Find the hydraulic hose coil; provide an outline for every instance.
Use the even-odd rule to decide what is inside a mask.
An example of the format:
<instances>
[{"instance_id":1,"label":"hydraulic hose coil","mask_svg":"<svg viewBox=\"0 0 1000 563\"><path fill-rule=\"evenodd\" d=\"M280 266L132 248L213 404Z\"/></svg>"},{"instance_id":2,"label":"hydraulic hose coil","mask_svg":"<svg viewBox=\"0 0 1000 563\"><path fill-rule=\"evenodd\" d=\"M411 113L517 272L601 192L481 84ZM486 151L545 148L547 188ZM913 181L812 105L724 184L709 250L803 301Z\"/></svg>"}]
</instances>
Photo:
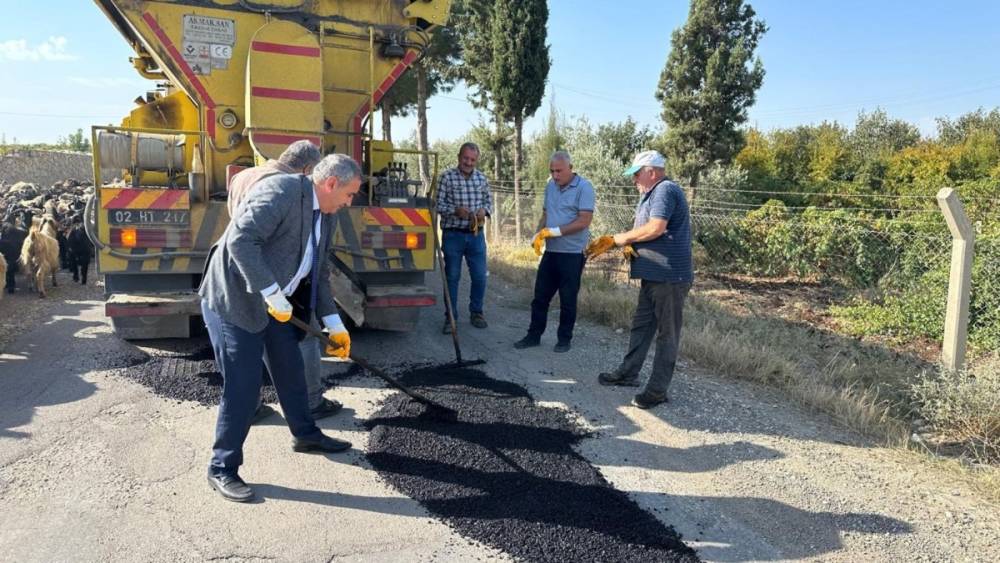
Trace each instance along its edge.
<instances>
[{"instance_id":1,"label":"hydraulic hose coil","mask_svg":"<svg viewBox=\"0 0 1000 563\"><path fill-rule=\"evenodd\" d=\"M138 169L152 171L164 171L170 173L184 170L184 135L165 135L145 133L116 133L101 131L99 140L101 168L127 170Z\"/></svg>"}]
</instances>

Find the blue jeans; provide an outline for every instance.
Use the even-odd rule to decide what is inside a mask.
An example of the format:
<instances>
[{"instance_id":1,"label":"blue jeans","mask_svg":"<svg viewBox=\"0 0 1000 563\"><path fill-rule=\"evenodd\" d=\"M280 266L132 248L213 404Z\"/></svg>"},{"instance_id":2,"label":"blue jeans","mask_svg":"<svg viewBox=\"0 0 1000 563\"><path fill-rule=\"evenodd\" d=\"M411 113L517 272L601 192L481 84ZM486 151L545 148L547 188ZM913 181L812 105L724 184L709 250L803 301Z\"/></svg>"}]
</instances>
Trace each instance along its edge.
<instances>
[{"instance_id":1,"label":"blue jeans","mask_svg":"<svg viewBox=\"0 0 1000 563\"><path fill-rule=\"evenodd\" d=\"M467 264L471 281L469 310L470 314L481 314L483 309L487 278L486 243L483 231L475 234L457 231L443 230L442 249L445 261L445 272L454 316L458 319L458 291L462 268L462 262L463 256Z\"/></svg>"},{"instance_id":2,"label":"blue jeans","mask_svg":"<svg viewBox=\"0 0 1000 563\"><path fill-rule=\"evenodd\" d=\"M303 373L303 361L296 330L292 325L271 319L265 329L258 333L248 332L224 320L202 301L202 313L212 344L217 364L223 376L223 391L219 409L212 457L209 468L211 475L236 474L243 461L243 444L249 431L251 421L258 403L262 379L260 360L262 355L270 373L287 423L294 437L314 437L320 434L309 410L306 386Z\"/></svg>"}]
</instances>

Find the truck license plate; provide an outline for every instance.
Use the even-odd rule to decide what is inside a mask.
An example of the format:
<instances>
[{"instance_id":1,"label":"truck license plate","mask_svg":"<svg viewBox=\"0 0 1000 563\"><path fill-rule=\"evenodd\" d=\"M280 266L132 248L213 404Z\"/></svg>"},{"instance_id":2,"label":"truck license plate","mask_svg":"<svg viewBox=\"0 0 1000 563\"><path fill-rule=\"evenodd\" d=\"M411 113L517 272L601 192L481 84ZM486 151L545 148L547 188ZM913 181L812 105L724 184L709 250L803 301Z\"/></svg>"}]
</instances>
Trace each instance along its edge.
<instances>
[{"instance_id":1,"label":"truck license plate","mask_svg":"<svg viewBox=\"0 0 1000 563\"><path fill-rule=\"evenodd\" d=\"M186 226L190 225L190 212L187 210L174 210L126 209L124 210L109 210L108 215L110 224L115 225L169 225Z\"/></svg>"}]
</instances>

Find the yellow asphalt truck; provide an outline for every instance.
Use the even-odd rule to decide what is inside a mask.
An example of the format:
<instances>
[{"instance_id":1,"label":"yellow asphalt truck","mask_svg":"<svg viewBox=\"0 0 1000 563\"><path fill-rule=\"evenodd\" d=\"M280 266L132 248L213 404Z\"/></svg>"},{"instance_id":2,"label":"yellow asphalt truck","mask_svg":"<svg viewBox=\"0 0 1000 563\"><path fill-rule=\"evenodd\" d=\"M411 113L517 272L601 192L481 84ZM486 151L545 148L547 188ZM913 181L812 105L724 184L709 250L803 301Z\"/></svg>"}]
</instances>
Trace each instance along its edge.
<instances>
[{"instance_id":1,"label":"yellow asphalt truck","mask_svg":"<svg viewBox=\"0 0 1000 563\"><path fill-rule=\"evenodd\" d=\"M421 309L437 302L424 277L435 268L435 222L431 210L434 189L411 177L390 144L373 138L372 113L381 98L425 51L436 26L446 24L451 0L94 0L135 51L131 61L139 75L151 81L149 90L134 98L135 107L119 126L92 128L96 193L87 206L84 223L98 251L98 272L105 277L106 309L117 334L126 339L187 338L200 311L197 291L209 247L221 236L229 221L226 202L228 180L239 170L278 156L291 143L306 138L326 153L341 152L360 162L366 178L358 198L338 215L332 259L337 267L330 280L341 309L357 324L387 330L412 330ZM116 182L101 183L102 171L115 170Z\"/></svg>"}]
</instances>

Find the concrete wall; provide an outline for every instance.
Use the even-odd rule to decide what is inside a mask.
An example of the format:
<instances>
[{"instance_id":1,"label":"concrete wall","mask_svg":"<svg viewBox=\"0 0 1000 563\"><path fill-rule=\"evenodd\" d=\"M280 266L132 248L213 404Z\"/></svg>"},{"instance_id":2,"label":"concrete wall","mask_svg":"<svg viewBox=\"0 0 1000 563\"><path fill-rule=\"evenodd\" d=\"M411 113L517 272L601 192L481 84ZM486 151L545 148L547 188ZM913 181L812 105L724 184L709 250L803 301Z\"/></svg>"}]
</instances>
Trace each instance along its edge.
<instances>
[{"instance_id":1,"label":"concrete wall","mask_svg":"<svg viewBox=\"0 0 1000 563\"><path fill-rule=\"evenodd\" d=\"M0 156L0 183L10 185L20 181L30 182L47 187L57 182L69 179L93 182L92 156L87 153L81 153L62 151L23 150ZM114 174L104 173L104 181L113 180Z\"/></svg>"}]
</instances>

